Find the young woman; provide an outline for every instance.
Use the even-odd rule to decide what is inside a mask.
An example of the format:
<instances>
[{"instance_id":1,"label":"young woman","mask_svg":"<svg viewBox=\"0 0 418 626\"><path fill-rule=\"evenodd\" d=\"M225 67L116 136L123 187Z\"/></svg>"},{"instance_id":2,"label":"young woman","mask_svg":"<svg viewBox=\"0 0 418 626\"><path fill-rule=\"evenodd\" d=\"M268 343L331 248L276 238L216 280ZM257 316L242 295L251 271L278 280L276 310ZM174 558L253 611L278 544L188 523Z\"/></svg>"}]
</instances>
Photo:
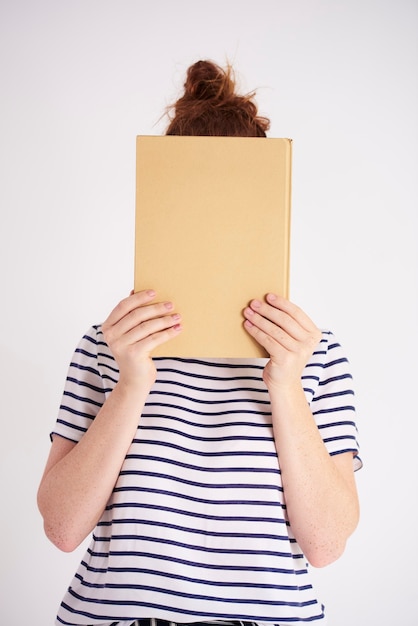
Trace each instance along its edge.
<instances>
[{"instance_id":1,"label":"young woman","mask_svg":"<svg viewBox=\"0 0 418 626\"><path fill-rule=\"evenodd\" d=\"M243 326L268 352L270 359L197 359L151 358L152 350L182 332L181 315L172 302L161 302L152 289L129 295L117 305L103 324L91 327L74 352L38 498L47 536L60 550L72 551L92 532L92 540L59 609L56 624L118 626L176 623L216 622L325 623L324 609L311 586L308 563L320 568L338 559L358 522L359 508L353 471L360 466L354 418L352 381L347 360L333 333L320 330L299 307L274 293L243 307ZM202 60L189 68L182 96L174 105L166 134L197 135L265 136L270 122L258 114L252 95L237 95L232 71Z\"/></svg>"}]
</instances>

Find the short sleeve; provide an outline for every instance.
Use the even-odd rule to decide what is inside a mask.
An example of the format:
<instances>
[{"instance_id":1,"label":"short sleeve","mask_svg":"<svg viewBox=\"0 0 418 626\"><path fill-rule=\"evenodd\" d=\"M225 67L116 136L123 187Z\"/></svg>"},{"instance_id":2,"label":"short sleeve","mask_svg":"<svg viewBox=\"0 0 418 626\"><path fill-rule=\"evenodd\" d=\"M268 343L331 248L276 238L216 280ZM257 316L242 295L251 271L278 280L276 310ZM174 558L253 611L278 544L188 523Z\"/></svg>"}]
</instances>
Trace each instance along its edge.
<instances>
[{"instance_id":1,"label":"short sleeve","mask_svg":"<svg viewBox=\"0 0 418 626\"><path fill-rule=\"evenodd\" d=\"M320 344L314 365L318 376L318 382L311 401L311 409L324 442L331 456L345 452L353 452L354 470L362 468L362 461L359 455L358 430L356 423L355 396L353 385L353 379L350 369L350 365L342 347L332 332L326 331Z\"/></svg>"},{"instance_id":2,"label":"short sleeve","mask_svg":"<svg viewBox=\"0 0 418 626\"><path fill-rule=\"evenodd\" d=\"M105 392L98 362L98 358L101 333L97 326L93 326L82 338L75 351L68 369L64 390L55 427L50 436L56 434L75 442L79 441L90 425L105 401Z\"/></svg>"}]
</instances>

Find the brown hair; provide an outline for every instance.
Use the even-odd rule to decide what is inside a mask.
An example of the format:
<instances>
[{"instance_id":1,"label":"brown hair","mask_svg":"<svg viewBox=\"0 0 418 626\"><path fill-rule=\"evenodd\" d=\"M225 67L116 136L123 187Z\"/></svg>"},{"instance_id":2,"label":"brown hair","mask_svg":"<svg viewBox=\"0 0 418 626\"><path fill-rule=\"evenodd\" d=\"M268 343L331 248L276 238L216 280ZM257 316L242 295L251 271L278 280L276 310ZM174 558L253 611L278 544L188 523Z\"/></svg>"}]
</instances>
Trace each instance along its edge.
<instances>
[{"instance_id":1,"label":"brown hair","mask_svg":"<svg viewBox=\"0 0 418 626\"><path fill-rule=\"evenodd\" d=\"M232 68L228 65L225 70L212 62L202 60L195 63L188 68L184 88L184 94L171 106L167 110L170 122L166 131L167 135L243 136L254 137L265 137L270 125L269 119L258 115L257 107L253 100L255 93L240 95L236 93L236 83Z\"/></svg>"}]
</instances>

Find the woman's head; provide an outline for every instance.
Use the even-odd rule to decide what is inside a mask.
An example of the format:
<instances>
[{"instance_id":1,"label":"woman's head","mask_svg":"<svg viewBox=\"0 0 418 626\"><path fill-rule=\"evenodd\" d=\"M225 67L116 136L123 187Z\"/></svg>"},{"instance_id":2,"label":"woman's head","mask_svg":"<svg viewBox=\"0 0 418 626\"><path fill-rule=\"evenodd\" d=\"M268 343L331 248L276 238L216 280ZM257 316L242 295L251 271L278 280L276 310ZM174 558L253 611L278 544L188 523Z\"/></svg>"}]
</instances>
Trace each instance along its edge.
<instances>
[{"instance_id":1,"label":"woman's head","mask_svg":"<svg viewBox=\"0 0 418 626\"><path fill-rule=\"evenodd\" d=\"M167 135L237 136L246 137L265 137L270 124L269 119L258 115L257 107L253 100L254 94L241 95L237 93L232 69L229 65L225 70L210 61L199 61L188 68L183 94L168 110L170 123L166 131Z\"/></svg>"}]
</instances>

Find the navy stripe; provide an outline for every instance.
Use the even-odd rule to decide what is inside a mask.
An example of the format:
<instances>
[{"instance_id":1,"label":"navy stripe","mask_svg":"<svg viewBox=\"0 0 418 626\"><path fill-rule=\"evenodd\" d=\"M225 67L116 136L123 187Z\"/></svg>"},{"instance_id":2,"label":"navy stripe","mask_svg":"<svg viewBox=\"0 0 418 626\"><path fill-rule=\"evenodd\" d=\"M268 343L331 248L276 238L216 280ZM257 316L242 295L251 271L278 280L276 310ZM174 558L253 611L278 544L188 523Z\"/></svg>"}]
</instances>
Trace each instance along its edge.
<instances>
[{"instance_id":1,"label":"navy stripe","mask_svg":"<svg viewBox=\"0 0 418 626\"><path fill-rule=\"evenodd\" d=\"M143 519L139 520L135 518L124 518L120 520L113 520L110 522L99 522L98 527L107 526L114 524L125 525L136 524L166 528L191 534L196 534L210 537L223 538L241 538L243 533L225 532L218 532L211 530L198 529L194 527L187 527L161 521ZM246 532L246 538L251 539L268 539L274 541L288 541L288 536L275 534L259 533ZM111 537L100 537L94 534L94 540L102 542L109 542ZM291 543L295 543L296 539L293 539Z\"/></svg>"},{"instance_id":2,"label":"navy stripe","mask_svg":"<svg viewBox=\"0 0 418 626\"><path fill-rule=\"evenodd\" d=\"M115 385L118 381L118 379L117 378L113 378L109 375L107 375L103 373L102 375L102 379L108 381L109 381ZM112 391L112 388L106 388L105 392L106 391L108 392Z\"/></svg>"},{"instance_id":3,"label":"navy stripe","mask_svg":"<svg viewBox=\"0 0 418 626\"><path fill-rule=\"evenodd\" d=\"M225 565L217 563L201 563L184 559L177 558L163 554L154 554L147 551L145 552L138 551L126 552L111 551L104 553L95 552L88 548L88 552L92 557L103 558L108 554L112 556L133 556L139 558L148 558L152 560L165 561L175 563L192 567L218 571L251 572L282 573L297 574L301 572L292 568L261 567L252 565L245 566L233 565ZM135 571L137 568L125 567L112 568L113 571L121 571L128 572ZM291 554L288 558L292 559ZM304 557L300 556L301 560Z\"/></svg>"},{"instance_id":4,"label":"navy stripe","mask_svg":"<svg viewBox=\"0 0 418 626\"><path fill-rule=\"evenodd\" d=\"M348 390L337 391L339 392L334 392L316 396L312 398L312 402L317 402L325 399L341 397L343 396L350 395L354 396L354 391L350 389L346 389Z\"/></svg>"},{"instance_id":5,"label":"navy stripe","mask_svg":"<svg viewBox=\"0 0 418 626\"><path fill-rule=\"evenodd\" d=\"M115 367L106 362L100 361L98 359L97 364L101 367L106 367L114 372L119 373L119 369L117 366ZM107 359L112 363L116 364L116 362L114 358L106 354L102 354L100 351L97 356L98 358Z\"/></svg>"},{"instance_id":6,"label":"navy stripe","mask_svg":"<svg viewBox=\"0 0 418 626\"><path fill-rule=\"evenodd\" d=\"M252 450L248 451L233 451L223 452L219 451L213 452L206 452L194 450L170 443L157 440L146 440L147 445L153 445L165 447L182 451L189 454L207 457L239 456L268 457L274 458L277 456L275 452L261 452ZM134 439L135 442L141 442L142 440L138 439Z\"/></svg>"},{"instance_id":7,"label":"navy stripe","mask_svg":"<svg viewBox=\"0 0 418 626\"><path fill-rule=\"evenodd\" d=\"M116 487L113 489L113 493L119 493L123 492L130 493L135 492L146 493L150 493L172 497L193 502L196 502L213 505L214 507L221 506L237 506L246 505L250 507L254 506L256 507L261 506L281 508L279 503L275 501L253 500L228 500L199 498L173 491L160 489L132 486L125 486L123 487Z\"/></svg>"},{"instance_id":8,"label":"navy stripe","mask_svg":"<svg viewBox=\"0 0 418 626\"><path fill-rule=\"evenodd\" d=\"M60 406L60 410L65 411L71 414L76 415L80 417L85 418L89 420L93 420L95 417L95 415L93 415L73 409L73 408L63 404L61 405ZM78 428L78 426L74 425L71 423L65 422L61 420L58 417L57 422L60 423L65 424L68 426ZM87 430L87 428L82 428L83 431Z\"/></svg>"},{"instance_id":9,"label":"navy stripe","mask_svg":"<svg viewBox=\"0 0 418 626\"><path fill-rule=\"evenodd\" d=\"M262 423L243 421L224 422L212 423L198 422L191 421L181 417L172 415L164 415L164 419L181 423L189 425L194 427L206 429L219 428L233 427L268 428L272 428L272 423ZM156 417L154 414L148 414L146 413L141 416L141 419Z\"/></svg>"},{"instance_id":10,"label":"navy stripe","mask_svg":"<svg viewBox=\"0 0 418 626\"><path fill-rule=\"evenodd\" d=\"M75 368L81 371L89 372L95 375L100 378L100 374L98 370L95 368L88 366L83 365L73 361L70 364L70 368Z\"/></svg>"},{"instance_id":11,"label":"navy stripe","mask_svg":"<svg viewBox=\"0 0 418 626\"><path fill-rule=\"evenodd\" d=\"M212 400L207 400L189 396L189 395L180 394L169 391L151 391L149 395L156 395L159 397L167 396L201 404L231 404L235 403L264 404L270 404L270 400L262 400L258 398L228 398ZM168 406L161 403L153 403L147 402L145 406L153 406L157 405ZM224 392L227 394L231 394L238 390L235 389ZM205 389L199 389L199 391L208 391ZM215 391L219 394L219 390L210 390L211 391ZM254 391L252 388L245 391ZM264 391L268 394L267 390Z\"/></svg>"},{"instance_id":12,"label":"navy stripe","mask_svg":"<svg viewBox=\"0 0 418 626\"><path fill-rule=\"evenodd\" d=\"M280 468L268 468L240 467L239 468L233 467L224 467L208 468L178 461L171 458L148 455L128 454L125 459L138 459L147 460L170 464L192 470L197 471L215 473L249 473L247 472L256 473L263 473L276 475L280 475Z\"/></svg>"},{"instance_id":13,"label":"navy stripe","mask_svg":"<svg viewBox=\"0 0 418 626\"><path fill-rule=\"evenodd\" d=\"M324 441L325 443L333 441L349 440L356 441L356 438L352 435L339 435L341 436L336 436L332 437L324 438Z\"/></svg>"},{"instance_id":14,"label":"navy stripe","mask_svg":"<svg viewBox=\"0 0 418 626\"><path fill-rule=\"evenodd\" d=\"M242 483L227 483L223 484L217 483L204 483L180 478L173 475L147 471L137 470L122 470L119 475L137 476L159 478L202 488L219 489L257 489L259 490L264 489L278 491L280 490L279 486L275 484Z\"/></svg>"},{"instance_id":15,"label":"navy stripe","mask_svg":"<svg viewBox=\"0 0 418 626\"><path fill-rule=\"evenodd\" d=\"M199 441L215 442L238 441L264 441L273 442L274 440L273 436L266 437L258 436L243 436L235 435L216 437L208 437L198 436L187 433L171 428L160 426L146 426L142 424L138 427L140 431L163 432L174 434L184 438ZM148 441L145 439L134 439L134 441Z\"/></svg>"},{"instance_id":16,"label":"navy stripe","mask_svg":"<svg viewBox=\"0 0 418 626\"><path fill-rule=\"evenodd\" d=\"M322 367L325 369L332 367L334 367L343 363L346 364L348 364L348 360L344 357L342 357L333 361L325 362L327 363L322 364Z\"/></svg>"},{"instance_id":17,"label":"navy stripe","mask_svg":"<svg viewBox=\"0 0 418 626\"><path fill-rule=\"evenodd\" d=\"M355 407L351 405L346 405L348 406L330 407L326 408L328 409L323 409L315 411L312 412L314 416L325 414L335 413L336 412L355 411Z\"/></svg>"},{"instance_id":18,"label":"navy stripe","mask_svg":"<svg viewBox=\"0 0 418 626\"><path fill-rule=\"evenodd\" d=\"M93 391L103 394L103 387L101 386L96 386L89 382L80 380L76 378L69 376L67 376L67 381L71 382L81 387L85 387Z\"/></svg>"},{"instance_id":19,"label":"navy stripe","mask_svg":"<svg viewBox=\"0 0 418 626\"><path fill-rule=\"evenodd\" d=\"M344 420L342 421L337 421L335 422L322 424L318 426L319 430L336 427L343 426L355 427L355 425L354 421Z\"/></svg>"},{"instance_id":20,"label":"navy stripe","mask_svg":"<svg viewBox=\"0 0 418 626\"><path fill-rule=\"evenodd\" d=\"M293 554L289 552L266 550L235 549L217 548L213 548L205 546L199 546L178 541L166 539L162 537L156 538L144 535L130 534L125 534L121 535L113 534L111 539L121 540L126 539L129 541L134 540L138 540L145 543L160 543L164 545L170 545L183 548L187 550L206 553L242 555L250 555L252 556L259 555L288 558L293 559ZM108 553L117 556L132 556L143 555L143 552L138 553L130 551L111 551L102 553L96 552L92 555L97 556L106 557Z\"/></svg>"},{"instance_id":21,"label":"navy stripe","mask_svg":"<svg viewBox=\"0 0 418 626\"><path fill-rule=\"evenodd\" d=\"M96 354L88 351L79 347L75 351L76 354L81 354L89 358L96 358Z\"/></svg>"},{"instance_id":22,"label":"navy stripe","mask_svg":"<svg viewBox=\"0 0 418 626\"><path fill-rule=\"evenodd\" d=\"M64 391L63 396L72 398L83 403L99 407L101 408L103 404L103 402L99 402L89 398L77 395L69 391Z\"/></svg>"},{"instance_id":23,"label":"navy stripe","mask_svg":"<svg viewBox=\"0 0 418 626\"><path fill-rule=\"evenodd\" d=\"M185 364L196 364L201 365L205 367L222 368L231 369L253 369L261 371L264 369L264 364L260 365L248 362L236 364L228 361L230 360L225 360L225 362L218 362L210 360L205 360L189 358L171 357L170 358L164 357L154 357L153 359L155 362L172 361ZM269 359L261 359L265 362Z\"/></svg>"},{"instance_id":24,"label":"navy stripe","mask_svg":"<svg viewBox=\"0 0 418 626\"><path fill-rule=\"evenodd\" d=\"M225 522L229 521L234 522L248 522L260 524L282 524L287 526L288 522L284 519L278 518L277 516L272 518L257 516L252 517L248 516L218 515L198 513L182 509L178 509L171 507L137 503L113 503L106 506L106 511L130 508L135 509L156 510L167 513L172 513L177 515L201 519L220 521ZM285 509L285 505L280 505L283 510Z\"/></svg>"},{"instance_id":25,"label":"navy stripe","mask_svg":"<svg viewBox=\"0 0 418 626\"><path fill-rule=\"evenodd\" d=\"M97 345L97 339L87 334L86 333L83 337L84 340L86 340L95 345ZM96 329L98 328L96 327L92 327Z\"/></svg>"},{"instance_id":26,"label":"navy stripe","mask_svg":"<svg viewBox=\"0 0 418 626\"><path fill-rule=\"evenodd\" d=\"M57 420L57 424L60 424L80 432L86 432L86 428L82 427L72 423L69 423L65 421L62 419L58 418Z\"/></svg>"},{"instance_id":27,"label":"navy stripe","mask_svg":"<svg viewBox=\"0 0 418 626\"><path fill-rule=\"evenodd\" d=\"M318 385L321 386L325 386L331 383L338 382L344 380L348 380L346 379L352 380L352 377L350 373L346 373L339 375L335 376L322 380L319 381Z\"/></svg>"},{"instance_id":28,"label":"navy stripe","mask_svg":"<svg viewBox=\"0 0 418 626\"><path fill-rule=\"evenodd\" d=\"M358 450L358 447L357 444L355 448L349 448L339 449L338 451L332 452L331 451L330 456L337 456L337 455L350 452L351 453L361 462L360 458L357 454Z\"/></svg>"},{"instance_id":29,"label":"navy stripe","mask_svg":"<svg viewBox=\"0 0 418 626\"><path fill-rule=\"evenodd\" d=\"M159 591L167 595L185 598L190 598L196 600L216 601L224 603L252 604L292 606L308 606L315 601L310 600L305 602L297 602L293 601L283 602L276 600L257 600L250 598L241 598L239 599L226 597L222 598L201 594L186 593L181 591L161 589L150 585L141 585L140 589L143 591ZM120 600L100 599L101 604L118 606L119 605L127 605L138 606L138 600ZM78 598L82 598L88 602L97 602L94 598L83 597L82 595L78 594L73 590L69 590ZM125 588L129 588L128 584Z\"/></svg>"},{"instance_id":30,"label":"navy stripe","mask_svg":"<svg viewBox=\"0 0 418 626\"><path fill-rule=\"evenodd\" d=\"M312 380L316 382L317 382L320 380L319 376L311 375L302 375L301 378L302 381L308 380Z\"/></svg>"},{"instance_id":31,"label":"navy stripe","mask_svg":"<svg viewBox=\"0 0 418 626\"><path fill-rule=\"evenodd\" d=\"M162 574L159 570L155 570L146 568L135 568L135 573L140 573L152 576L167 577L176 580L180 580L186 582L190 582L194 584L200 584L217 587L228 587L241 589L246 589L250 588L259 589L285 590L292 591L301 591L309 589L311 585L283 585L247 582L238 583L231 581L224 582L222 581L214 581L184 576L169 572ZM76 574L76 578L80 581L82 585L91 588L100 588L103 586L99 583L90 583L84 580L80 574ZM84 562L87 570L96 572L105 571L104 569L92 568L88 566L88 564ZM110 584L106 587L113 588L123 588L126 586ZM137 588L137 585L127 586L131 588Z\"/></svg>"},{"instance_id":32,"label":"navy stripe","mask_svg":"<svg viewBox=\"0 0 418 626\"><path fill-rule=\"evenodd\" d=\"M214 381L226 381L230 382L235 381L253 381L261 383L260 376L251 376L245 375L239 376L226 376L219 377L210 375L200 374L194 371L190 372L183 371L170 368L158 368L157 373L172 373L180 375L185 377L189 377L203 380ZM161 382L158 379L157 377L157 382ZM210 365L216 365L214 364L207 364ZM240 367L244 369L242 365ZM225 364L223 367L225 368Z\"/></svg>"},{"instance_id":33,"label":"navy stripe","mask_svg":"<svg viewBox=\"0 0 418 626\"><path fill-rule=\"evenodd\" d=\"M182 388L200 392L221 394L229 394L231 395L238 392L245 394L246 393L268 394L267 388L259 387L236 387L221 389L216 388L218 387L208 387L194 386L183 381L179 381L171 380L167 381L161 380L156 381L161 385L164 385L169 387L178 386ZM166 393L164 392L151 390L149 395ZM188 400L191 397L186 396ZM170 392L167 392L170 396Z\"/></svg>"},{"instance_id":34,"label":"navy stripe","mask_svg":"<svg viewBox=\"0 0 418 626\"><path fill-rule=\"evenodd\" d=\"M144 411L147 407L158 406L167 409L175 409L192 414L196 415L209 416L213 416L232 415L236 414L241 415L259 415L270 416L271 412L267 411L249 410L251 409L246 410L238 409L233 410L213 411L207 411L207 412L195 410L188 407L172 404L164 404L146 403ZM164 413L156 413L152 416L159 417L164 417Z\"/></svg>"},{"instance_id":35,"label":"navy stripe","mask_svg":"<svg viewBox=\"0 0 418 626\"><path fill-rule=\"evenodd\" d=\"M132 603L136 606L139 606L150 609L155 609L193 616L197 616L195 610L188 610L184 608L179 609L174 607L157 603L145 602L144 601ZM224 612L222 618L235 620L239 619L260 622L268 622L273 624L277 622L277 618L272 618L260 616L248 615L243 613L239 614L235 612L231 614ZM90 619L104 619L110 620L115 618L115 616L107 618L101 614L100 615L75 609L63 601L61 606L69 612L77 615L81 615ZM211 618L219 619L219 612L209 612L199 608L199 616ZM323 613L304 618L303 622L312 622L323 618ZM290 617L281 617L280 621L284 623L295 623L300 620ZM122 621L128 619L136 620L136 617L127 618L123 616L115 619ZM72 589L68 589L70 594L81 600L82 596L77 596ZM59 618L60 622L68 626L73 626L73 623L67 622ZM307 604L316 604L315 600ZM288 603L280 603L285 606Z\"/></svg>"}]
</instances>

